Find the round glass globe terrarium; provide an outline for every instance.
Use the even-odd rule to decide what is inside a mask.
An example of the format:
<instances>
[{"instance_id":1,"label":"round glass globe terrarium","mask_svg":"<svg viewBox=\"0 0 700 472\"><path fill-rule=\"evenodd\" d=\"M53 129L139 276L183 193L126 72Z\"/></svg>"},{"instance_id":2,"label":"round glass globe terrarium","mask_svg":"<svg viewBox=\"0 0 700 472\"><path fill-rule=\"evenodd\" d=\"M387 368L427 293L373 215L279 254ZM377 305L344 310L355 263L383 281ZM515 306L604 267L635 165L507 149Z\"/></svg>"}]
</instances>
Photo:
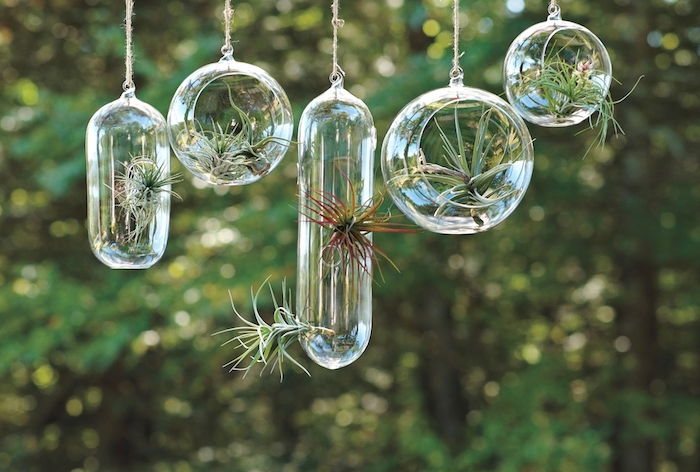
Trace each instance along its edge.
<instances>
[{"instance_id":1,"label":"round glass globe terrarium","mask_svg":"<svg viewBox=\"0 0 700 472\"><path fill-rule=\"evenodd\" d=\"M278 165L288 149L294 125L290 102L281 86L272 77L259 67L233 59L232 54L227 54L220 61L200 68L184 80L173 97L168 114L168 126L170 142L176 156L190 172L206 182L219 185L243 185L257 181L269 173Z\"/></svg>"},{"instance_id":2,"label":"round glass globe terrarium","mask_svg":"<svg viewBox=\"0 0 700 472\"><path fill-rule=\"evenodd\" d=\"M608 52L598 37L586 28L578 24L562 20L555 13L547 21L534 25L523 32L513 41L506 54L503 70L504 89L508 100L522 117L531 123L548 127L561 127L575 125L590 117L607 98L612 78L612 66Z\"/></svg>"},{"instance_id":3,"label":"round glass globe terrarium","mask_svg":"<svg viewBox=\"0 0 700 472\"><path fill-rule=\"evenodd\" d=\"M453 78L449 86L425 93L411 102L398 114L387 133L382 146L382 170L387 189L397 207L414 223L432 232L448 234L471 234L486 231L503 221L519 204L529 184L533 169L533 149L531 137L524 122L508 103L491 93L462 85L460 78Z\"/></svg>"}]
</instances>

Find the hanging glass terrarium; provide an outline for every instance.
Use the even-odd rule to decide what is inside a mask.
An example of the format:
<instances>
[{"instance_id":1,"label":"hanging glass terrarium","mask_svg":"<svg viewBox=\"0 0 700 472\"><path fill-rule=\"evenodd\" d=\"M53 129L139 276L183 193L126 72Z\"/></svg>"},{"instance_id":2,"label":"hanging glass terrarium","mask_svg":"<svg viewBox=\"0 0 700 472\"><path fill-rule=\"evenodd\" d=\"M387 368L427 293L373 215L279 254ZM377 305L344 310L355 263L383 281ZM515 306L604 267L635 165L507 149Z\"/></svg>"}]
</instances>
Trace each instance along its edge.
<instances>
[{"instance_id":1,"label":"hanging glass terrarium","mask_svg":"<svg viewBox=\"0 0 700 472\"><path fill-rule=\"evenodd\" d=\"M549 127L561 127L575 125L589 118L594 112L599 111L604 119L608 116L612 117L612 105L608 100L612 76L612 66L608 52L598 37L586 28L578 24L562 20L560 9L555 0L549 5L549 15L547 21L534 25L523 32L513 41L507 52L503 69L504 88L509 101L521 116L533 124Z\"/></svg>"},{"instance_id":2,"label":"hanging glass terrarium","mask_svg":"<svg viewBox=\"0 0 700 472\"><path fill-rule=\"evenodd\" d=\"M334 4L334 67L330 89L310 102L301 116L298 133L299 173L299 225L297 281L297 315L316 328L302 333L300 341L308 356L321 366L334 369L350 364L362 354L369 342L372 320L372 273L374 257L371 232L364 231L376 208L373 203L374 183L374 154L376 146L376 132L371 113L364 103L343 88L343 74L336 62L337 28L342 20L337 20L337 0Z\"/></svg>"},{"instance_id":3,"label":"hanging glass terrarium","mask_svg":"<svg viewBox=\"0 0 700 472\"><path fill-rule=\"evenodd\" d=\"M230 0L226 0L225 10L226 28L226 39L220 62L204 66L187 77L176 91L171 103L167 119L170 142L176 156L190 172L206 182L219 185L243 185L257 181L269 173L278 165L288 149L293 131L293 117L290 103L284 91L274 78L258 66L234 60L230 37L230 26L232 15Z\"/></svg>"},{"instance_id":4,"label":"hanging glass terrarium","mask_svg":"<svg viewBox=\"0 0 700 472\"><path fill-rule=\"evenodd\" d=\"M91 248L100 261L112 268L148 268L157 262L164 253L168 239L171 184L177 182L178 178L170 175L170 152L167 136L165 119L156 109L136 98L132 76L131 37L131 14L134 0L127 0L127 77L121 97L99 109L92 117L87 126L86 142L88 207L88 229Z\"/></svg>"},{"instance_id":5,"label":"hanging glass terrarium","mask_svg":"<svg viewBox=\"0 0 700 472\"><path fill-rule=\"evenodd\" d=\"M454 0L454 57L449 86L425 93L404 107L394 120L385 137L382 148L382 170L387 189L397 207L414 223L432 232L448 234L471 234L485 231L497 225L513 212L523 197L529 184L533 168L533 153L532 140L524 122L508 103L491 93L462 85L463 73L459 65L458 38L459 4Z\"/></svg>"},{"instance_id":6,"label":"hanging glass terrarium","mask_svg":"<svg viewBox=\"0 0 700 472\"><path fill-rule=\"evenodd\" d=\"M373 199L374 179L373 169L376 133L371 113L364 103L343 88L343 73L337 62L337 32L343 21L338 18L339 0L333 0L333 69L330 89L311 101L302 114L298 134L299 227L296 314L291 309L291 297L283 286L282 304L273 298L274 322L270 325L260 316L257 306L260 289L253 294L254 319L248 320L234 310L243 325L216 332L234 334L224 345L231 343L242 351L224 366L232 370L243 370L247 374L255 364L262 363L271 370L278 369L282 380L283 371L282 364L285 359L309 373L287 350L298 339L310 358L325 368L336 369L347 365L359 358L368 345L371 331L373 267L379 257L389 258L372 243L372 232L409 232L405 225L390 222L391 216L376 213L383 198Z\"/></svg>"},{"instance_id":7,"label":"hanging glass terrarium","mask_svg":"<svg viewBox=\"0 0 700 472\"><path fill-rule=\"evenodd\" d=\"M372 318L372 233L355 233L352 226L373 206L374 176L374 153L376 145L376 134L371 114L365 104L344 89L342 78L338 77L329 90L312 101L303 112L299 125L299 194L300 202L297 279L297 314L314 326L325 328L307 332L299 339L309 357L322 366L333 369L347 365L359 357L369 342Z\"/></svg>"}]
</instances>

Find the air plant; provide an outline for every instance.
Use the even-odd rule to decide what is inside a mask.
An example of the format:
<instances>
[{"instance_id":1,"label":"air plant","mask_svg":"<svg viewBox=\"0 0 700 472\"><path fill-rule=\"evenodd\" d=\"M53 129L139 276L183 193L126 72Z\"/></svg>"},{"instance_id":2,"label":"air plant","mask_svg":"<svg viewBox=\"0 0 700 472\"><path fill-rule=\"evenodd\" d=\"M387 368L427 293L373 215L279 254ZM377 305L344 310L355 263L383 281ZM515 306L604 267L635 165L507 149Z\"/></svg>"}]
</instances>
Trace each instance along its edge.
<instances>
[{"instance_id":1,"label":"air plant","mask_svg":"<svg viewBox=\"0 0 700 472\"><path fill-rule=\"evenodd\" d=\"M549 114L557 118L566 118L580 110L591 110L598 113L595 116L591 115L588 120L588 129L597 130L596 135L583 157L588 154L593 147L604 147L607 135L611 125L615 134L624 134L622 127L614 117L614 108L633 92L642 77L639 78L631 90L622 98L618 100L613 99L606 82L605 74L595 69L593 63L587 59L581 59L577 56L571 60L564 59L561 53L565 48L551 52L543 59L541 66L536 73L523 75L521 87L524 91L521 95L527 95L534 92L542 97L544 101L540 103Z\"/></svg>"},{"instance_id":2,"label":"air plant","mask_svg":"<svg viewBox=\"0 0 700 472\"><path fill-rule=\"evenodd\" d=\"M442 144L443 156L447 166L427 162L423 150L419 152L418 165L415 169L428 184L440 192L436 199L438 206L435 212L436 217L445 215L455 207L467 209L478 226L485 224L478 214L480 210L484 210L497 203L510 197L518 191L504 176L518 160L513 133L503 128L492 118L493 108L490 108L480 115L473 144L464 141L460 126L457 105L454 106L454 142L440 126L437 117L432 117ZM489 126L496 126L496 132L489 133Z\"/></svg>"},{"instance_id":3,"label":"air plant","mask_svg":"<svg viewBox=\"0 0 700 472\"><path fill-rule=\"evenodd\" d=\"M231 302L235 314L244 324L213 333L213 335L233 333L233 337L221 345L225 346L231 343L235 343L234 349L242 348L243 352L223 366L231 371L244 371L244 378L258 362L263 364L262 374L268 365L270 374L277 368L282 382L283 378L283 361L286 359L309 375L309 371L295 359L291 355L288 351L291 345L303 335L309 333L322 333L329 336L335 336L335 331L326 328L314 326L292 313L291 290L287 291L285 281L282 285L283 296L281 305L278 303L268 277L256 292L251 289L251 295L253 303L254 320L250 321L242 316ZM269 287L274 306L273 323L269 325L261 316L258 307L258 299L266 282Z\"/></svg>"},{"instance_id":4,"label":"air plant","mask_svg":"<svg viewBox=\"0 0 700 472\"><path fill-rule=\"evenodd\" d=\"M116 175L114 191L118 205L124 213L127 227L126 234L126 242L138 243L146 234L161 208L162 204L162 194L168 194L180 198L178 194L171 190L170 186L181 181L181 174L170 174L164 170L162 165L158 165L154 159L148 156L131 156L131 160L124 163L124 171Z\"/></svg>"},{"instance_id":5,"label":"air plant","mask_svg":"<svg viewBox=\"0 0 700 472\"><path fill-rule=\"evenodd\" d=\"M235 104L230 87L227 84L229 103L236 116L223 128L218 122L214 122L212 130L205 130L200 122L195 122L196 129L192 133L196 147L189 152L193 160L192 166L203 174L209 175L213 181L229 182L242 179L249 173L258 176L265 175L269 170L272 163L266 156L265 147L271 143L288 144L292 142L276 136L267 136L255 142L253 123L244 111Z\"/></svg>"},{"instance_id":6,"label":"air plant","mask_svg":"<svg viewBox=\"0 0 700 472\"><path fill-rule=\"evenodd\" d=\"M358 268L368 274L372 275L372 267L376 263L381 276L380 256L398 271L397 267L387 254L376 246L368 235L372 233L408 233L416 231L408 225L390 221L393 217L389 212L382 214L378 213L384 198L384 193L359 205L353 197L347 202L333 193L313 189L304 193L310 204L301 204L302 208L301 214L311 222L320 226L326 230L326 236L321 252L324 263L330 266L335 265L339 262L351 264L351 270ZM355 195L355 189L347 175L348 195Z\"/></svg>"}]
</instances>

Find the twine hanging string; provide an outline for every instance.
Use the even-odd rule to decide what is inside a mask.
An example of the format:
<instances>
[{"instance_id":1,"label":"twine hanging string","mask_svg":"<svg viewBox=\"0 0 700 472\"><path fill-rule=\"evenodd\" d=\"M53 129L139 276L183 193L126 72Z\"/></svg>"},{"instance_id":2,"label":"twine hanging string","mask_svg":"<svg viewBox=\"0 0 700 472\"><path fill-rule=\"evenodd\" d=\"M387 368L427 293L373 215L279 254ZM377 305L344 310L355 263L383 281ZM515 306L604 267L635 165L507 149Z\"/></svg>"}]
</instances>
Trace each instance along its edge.
<instances>
[{"instance_id":1,"label":"twine hanging string","mask_svg":"<svg viewBox=\"0 0 700 472\"><path fill-rule=\"evenodd\" d=\"M339 18L339 0L333 0L332 7L333 19L332 17L333 33L332 57L333 63L333 68L330 77L330 82L334 84L342 80L345 74L345 73L338 64L338 29L344 25L344 20Z\"/></svg>"},{"instance_id":2,"label":"twine hanging string","mask_svg":"<svg viewBox=\"0 0 700 472\"><path fill-rule=\"evenodd\" d=\"M556 0L551 0L548 9L549 17L548 15L548 20L560 20L561 18L561 11L559 5L558 5Z\"/></svg>"},{"instance_id":3,"label":"twine hanging string","mask_svg":"<svg viewBox=\"0 0 700 472\"><path fill-rule=\"evenodd\" d=\"M124 92L133 92L135 89L135 85L133 79L133 67L134 57L132 48L133 36L133 30L132 21L134 0L125 0L126 10L125 24L126 38L125 69L125 80L123 84L123 88Z\"/></svg>"},{"instance_id":4,"label":"twine hanging string","mask_svg":"<svg viewBox=\"0 0 700 472\"><path fill-rule=\"evenodd\" d=\"M225 0L224 16L225 38L224 47L223 45L221 49L222 55L226 57L232 56L233 52L233 48L231 42L231 26L232 24L234 11L231 7L231 0Z\"/></svg>"},{"instance_id":5,"label":"twine hanging string","mask_svg":"<svg viewBox=\"0 0 700 472\"><path fill-rule=\"evenodd\" d=\"M459 34L460 30L459 25L459 0L454 0L453 3L453 65L449 75L453 82L457 82L461 83L463 76L463 70L459 64L459 59L462 54L459 50Z\"/></svg>"}]
</instances>

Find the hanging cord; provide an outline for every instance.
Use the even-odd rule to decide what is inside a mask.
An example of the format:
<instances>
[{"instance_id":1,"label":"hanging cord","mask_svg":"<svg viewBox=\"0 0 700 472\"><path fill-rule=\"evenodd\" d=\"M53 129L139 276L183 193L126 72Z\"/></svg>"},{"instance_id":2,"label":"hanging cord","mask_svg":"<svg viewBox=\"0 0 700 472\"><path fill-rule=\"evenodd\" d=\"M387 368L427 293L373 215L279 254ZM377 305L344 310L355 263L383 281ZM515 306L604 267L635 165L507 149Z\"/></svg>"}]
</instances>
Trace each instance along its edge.
<instances>
[{"instance_id":1,"label":"hanging cord","mask_svg":"<svg viewBox=\"0 0 700 472\"><path fill-rule=\"evenodd\" d=\"M551 0L548 9L549 17L548 15L548 20L560 20L561 18L561 10L556 0Z\"/></svg>"},{"instance_id":2,"label":"hanging cord","mask_svg":"<svg viewBox=\"0 0 700 472\"><path fill-rule=\"evenodd\" d=\"M342 80L345 74L345 73L338 64L338 29L344 25L344 20L339 18L338 19L339 11L339 0L333 0L332 7L333 17L332 21L333 29L333 43L332 47L333 61L333 69L329 79L332 84L334 84Z\"/></svg>"},{"instance_id":3,"label":"hanging cord","mask_svg":"<svg viewBox=\"0 0 700 472\"><path fill-rule=\"evenodd\" d=\"M233 17L234 12L231 7L231 3L230 0L226 0L225 3L224 15L225 33L225 40L224 45L221 49L221 52L224 57L228 57L232 56L234 50L231 43L231 28Z\"/></svg>"},{"instance_id":4,"label":"hanging cord","mask_svg":"<svg viewBox=\"0 0 700 472\"><path fill-rule=\"evenodd\" d=\"M124 92L133 92L135 89L135 85L133 79L133 67L134 57L132 49L133 35L132 17L133 13L134 0L125 0L126 10L125 24L126 36L125 72L125 80L123 84L123 88Z\"/></svg>"},{"instance_id":5,"label":"hanging cord","mask_svg":"<svg viewBox=\"0 0 700 472\"><path fill-rule=\"evenodd\" d=\"M459 4L459 0L453 0L453 5L453 65L449 75L453 82L457 81L461 83L463 76L463 70L459 64L459 58L463 55L459 51L459 10L460 12Z\"/></svg>"}]
</instances>

